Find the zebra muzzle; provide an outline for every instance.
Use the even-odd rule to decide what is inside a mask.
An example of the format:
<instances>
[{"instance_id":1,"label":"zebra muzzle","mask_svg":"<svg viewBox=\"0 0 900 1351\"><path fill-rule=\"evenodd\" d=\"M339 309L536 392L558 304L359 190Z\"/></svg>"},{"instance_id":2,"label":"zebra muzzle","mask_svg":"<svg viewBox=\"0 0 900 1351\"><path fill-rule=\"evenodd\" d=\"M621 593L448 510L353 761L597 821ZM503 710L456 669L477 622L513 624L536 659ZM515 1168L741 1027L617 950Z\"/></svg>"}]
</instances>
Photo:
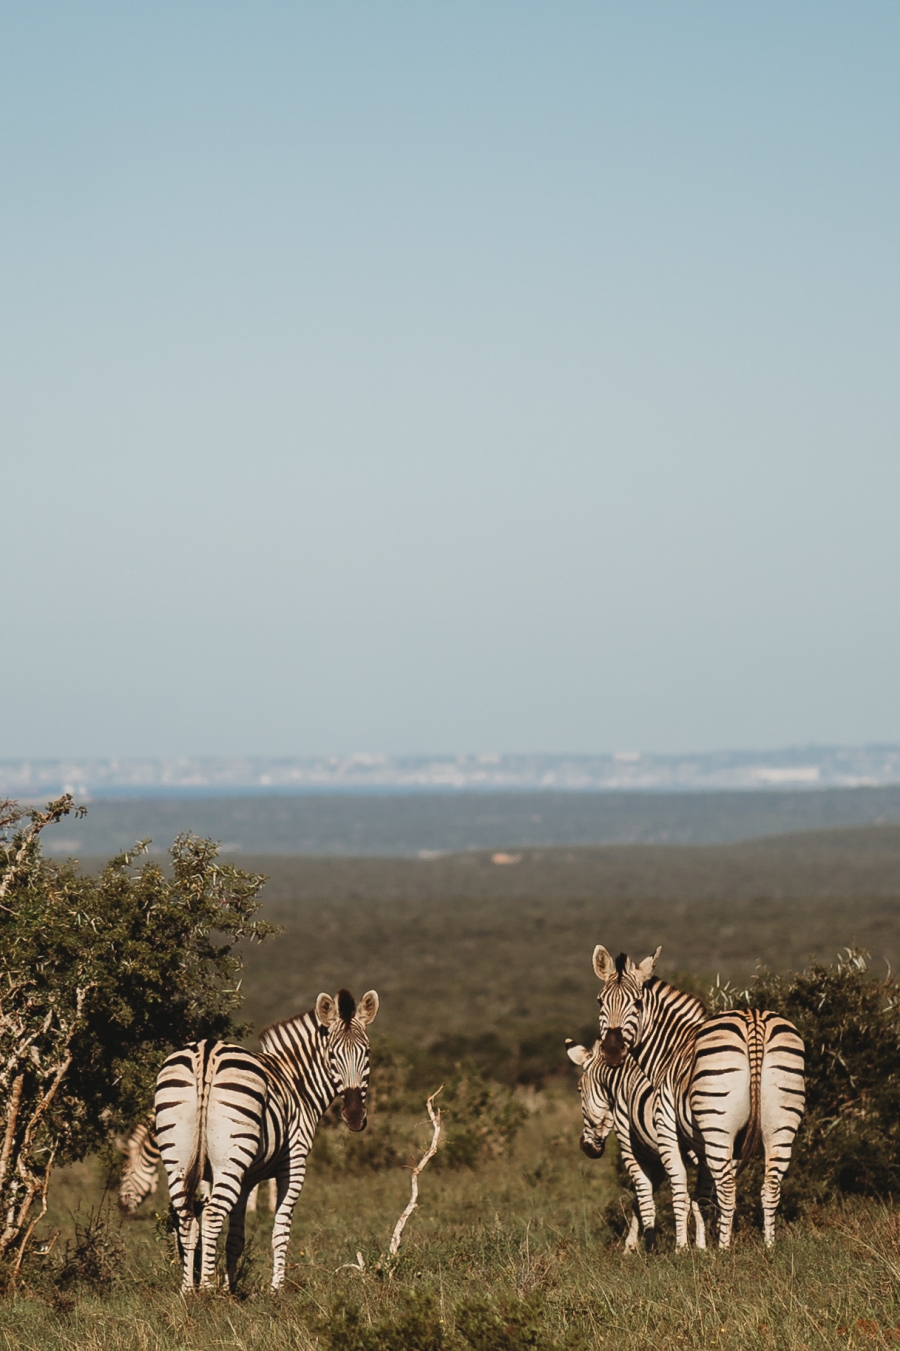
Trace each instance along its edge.
<instances>
[{"instance_id":1,"label":"zebra muzzle","mask_svg":"<svg viewBox=\"0 0 900 1351\"><path fill-rule=\"evenodd\" d=\"M595 1159L601 1158L604 1152L605 1144L605 1140L600 1140L599 1142L587 1134L583 1134L581 1138L580 1146L582 1150L588 1158Z\"/></svg>"},{"instance_id":2,"label":"zebra muzzle","mask_svg":"<svg viewBox=\"0 0 900 1351\"><path fill-rule=\"evenodd\" d=\"M601 1052L607 1065L611 1067L618 1067L623 1061L625 1050L624 1038L620 1027L608 1029L601 1043Z\"/></svg>"},{"instance_id":3,"label":"zebra muzzle","mask_svg":"<svg viewBox=\"0 0 900 1351\"><path fill-rule=\"evenodd\" d=\"M343 1098L342 1117L349 1128L354 1131L360 1131L365 1128L367 1121L365 1106L361 1090L357 1088L347 1088L344 1093Z\"/></svg>"}]
</instances>

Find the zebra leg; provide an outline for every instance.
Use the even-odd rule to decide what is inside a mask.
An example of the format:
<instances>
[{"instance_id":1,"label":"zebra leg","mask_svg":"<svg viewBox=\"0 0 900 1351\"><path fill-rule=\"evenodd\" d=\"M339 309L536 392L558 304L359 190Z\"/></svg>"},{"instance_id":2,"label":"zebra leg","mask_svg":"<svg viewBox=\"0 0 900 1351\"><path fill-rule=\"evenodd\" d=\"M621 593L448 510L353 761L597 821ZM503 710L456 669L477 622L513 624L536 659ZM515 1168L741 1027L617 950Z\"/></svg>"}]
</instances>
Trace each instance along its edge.
<instances>
[{"instance_id":1,"label":"zebra leg","mask_svg":"<svg viewBox=\"0 0 900 1351\"><path fill-rule=\"evenodd\" d=\"M713 1216L714 1208L715 1189L711 1175L702 1158L698 1166L698 1173L695 1199L691 1207L694 1219L695 1229L695 1246L699 1249L705 1249L707 1245L706 1234L706 1225L707 1217Z\"/></svg>"},{"instance_id":2,"label":"zebra leg","mask_svg":"<svg viewBox=\"0 0 900 1351\"><path fill-rule=\"evenodd\" d=\"M236 1176L226 1174L214 1180L209 1199L204 1207L201 1223L202 1258L199 1286L203 1290L215 1285L215 1276L217 1245L226 1218L239 1202L243 1192L243 1174ZM244 1216L242 1210L240 1227L241 1233L241 1246L243 1246L243 1224Z\"/></svg>"},{"instance_id":3,"label":"zebra leg","mask_svg":"<svg viewBox=\"0 0 900 1351\"><path fill-rule=\"evenodd\" d=\"M736 1181L732 1157L730 1153L725 1159L710 1160L710 1169L714 1180L716 1203L719 1221L719 1248L729 1248L731 1240L736 1206ZM733 1150L733 1139L731 1145Z\"/></svg>"},{"instance_id":4,"label":"zebra leg","mask_svg":"<svg viewBox=\"0 0 900 1351\"><path fill-rule=\"evenodd\" d=\"M277 1200L272 1234L273 1270L271 1289L276 1292L282 1285L284 1280L287 1249L293 1212L301 1191L305 1176L306 1160L305 1155L302 1159L290 1161L290 1172L277 1174Z\"/></svg>"},{"instance_id":5,"label":"zebra leg","mask_svg":"<svg viewBox=\"0 0 900 1351\"><path fill-rule=\"evenodd\" d=\"M691 1203L688 1185L686 1165L681 1151L676 1122L675 1106L671 1090L667 1084L658 1094L656 1113L656 1127L660 1158L670 1183L675 1223L675 1250L684 1250L688 1245L688 1220L691 1210Z\"/></svg>"},{"instance_id":6,"label":"zebra leg","mask_svg":"<svg viewBox=\"0 0 900 1351\"><path fill-rule=\"evenodd\" d=\"M793 1025L776 1015L766 1013L766 1039L760 1086L760 1120L765 1156L765 1175L761 1193L765 1246L772 1247L775 1240L775 1218L780 1200L782 1181L790 1162L792 1147L805 1107L804 1070L804 1046Z\"/></svg>"},{"instance_id":7,"label":"zebra leg","mask_svg":"<svg viewBox=\"0 0 900 1351\"><path fill-rule=\"evenodd\" d=\"M628 1158L623 1150L623 1161L630 1176L635 1192L632 1221L625 1242L625 1253L635 1252L638 1247L639 1222L643 1225L645 1244L648 1251L652 1251L655 1246L656 1232L656 1211L652 1182L633 1157Z\"/></svg>"},{"instance_id":8,"label":"zebra leg","mask_svg":"<svg viewBox=\"0 0 900 1351\"><path fill-rule=\"evenodd\" d=\"M257 1211L258 1202L259 1186L255 1186L251 1191L246 1203L246 1211L254 1215Z\"/></svg>"},{"instance_id":9,"label":"zebra leg","mask_svg":"<svg viewBox=\"0 0 900 1351\"><path fill-rule=\"evenodd\" d=\"M233 1293L235 1289L237 1267L245 1245L245 1213L248 1208L248 1189L243 1188L230 1214L229 1228L226 1243L226 1275L229 1292ZM255 1196L257 1188L251 1194Z\"/></svg>"},{"instance_id":10,"label":"zebra leg","mask_svg":"<svg viewBox=\"0 0 900 1351\"><path fill-rule=\"evenodd\" d=\"M177 1210L178 1218L177 1236L179 1252L182 1260L182 1292L186 1293L194 1290L195 1274L195 1258L197 1253L200 1228L197 1218L192 1209Z\"/></svg>"}]
</instances>

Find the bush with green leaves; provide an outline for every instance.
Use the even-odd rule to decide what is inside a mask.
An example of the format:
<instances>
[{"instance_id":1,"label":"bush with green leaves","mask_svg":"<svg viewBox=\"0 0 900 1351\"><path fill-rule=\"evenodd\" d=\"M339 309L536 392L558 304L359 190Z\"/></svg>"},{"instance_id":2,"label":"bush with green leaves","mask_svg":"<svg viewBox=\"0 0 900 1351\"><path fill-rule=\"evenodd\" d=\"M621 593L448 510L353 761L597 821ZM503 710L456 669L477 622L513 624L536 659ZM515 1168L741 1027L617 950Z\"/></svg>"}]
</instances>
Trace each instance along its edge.
<instances>
[{"instance_id":1,"label":"bush with green leaves","mask_svg":"<svg viewBox=\"0 0 900 1351\"><path fill-rule=\"evenodd\" d=\"M0 803L0 1216L0 1262L16 1271L44 1208L52 1165L80 1160L146 1111L158 1067L168 1050L197 1038L237 1036L234 1014L241 1001L239 939L261 939L271 928L254 920L264 879L218 863L216 844L186 835L174 841L169 873L152 861L135 868L133 854L118 855L95 877L80 873L73 864L50 861L41 855L40 832L73 810L72 798L66 795L40 811Z\"/></svg>"},{"instance_id":2,"label":"bush with green leaves","mask_svg":"<svg viewBox=\"0 0 900 1351\"><path fill-rule=\"evenodd\" d=\"M900 1194L900 986L889 972L881 978L869 969L865 953L849 948L834 964L812 966L803 972L782 976L760 971L750 988L740 994L729 988L712 990L710 1003L718 1008L740 1004L779 1011L796 1025L806 1044L806 1114L796 1141L784 1191L784 1212L789 1216L808 1206L842 1194L893 1196ZM748 1186L757 1188L759 1163L748 1178Z\"/></svg>"}]
</instances>

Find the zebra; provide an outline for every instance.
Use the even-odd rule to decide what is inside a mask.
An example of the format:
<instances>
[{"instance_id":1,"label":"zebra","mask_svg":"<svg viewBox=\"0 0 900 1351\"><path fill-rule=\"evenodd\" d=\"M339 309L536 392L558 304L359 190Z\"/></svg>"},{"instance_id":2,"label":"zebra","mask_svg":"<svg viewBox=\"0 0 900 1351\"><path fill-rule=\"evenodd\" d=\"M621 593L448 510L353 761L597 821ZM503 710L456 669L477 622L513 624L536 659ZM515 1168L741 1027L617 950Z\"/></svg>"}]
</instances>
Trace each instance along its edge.
<instances>
[{"instance_id":1,"label":"zebra","mask_svg":"<svg viewBox=\"0 0 900 1351\"><path fill-rule=\"evenodd\" d=\"M377 992L369 991L359 1002L344 988L335 996L320 994L313 1009L263 1030L259 1054L224 1042L198 1041L168 1057L158 1077L155 1102L157 1137L178 1222L178 1236L183 1264L182 1291L194 1288L194 1256L200 1246L199 1286L207 1289L213 1284L217 1242L227 1215L231 1216L225 1254L228 1289L234 1290L237 1264L244 1247L245 1215L249 1193L262 1179L277 1179L277 1200L272 1237L273 1261L272 1290L278 1290L284 1282L286 1252L293 1211L304 1182L307 1158L319 1121L336 1097L343 1095L342 1117L352 1131L365 1129L369 1065L368 1027L380 1007ZM211 1186L199 1222L195 1214L195 1197L204 1178Z\"/></svg>"},{"instance_id":2,"label":"zebra","mask_svg":"<svg viewBox=\"0 0 900 1351\"><path fill-rule=\"evenodd\" d=\"M160 1155L154 1127L154 1117L152 1113L134 1128L126 1141L118 1141L119 1147L125 1157L118 1198L119 1210L126 1215L134 1215L139 1205L150 1195L155 1195L157 1190ZM276 1209L277 1187L274 1179L269 1179L267 1192L269 1208L273 1213ZM256 1213L260 1188L256 1186L248 1198L247 1209L249 1213Z\"/></svg>"},{"instance_id":3,"label":"zebra","mask_svg":"<svg viewBox=\"0 0 900 1351\"><path fill-rule=\"evenodd\" d=\"M654 977L660 949L638 964L624 954L615 959L599 944L593 955L594 972L603 983L600 993L600 1048L607 1065L619 1066L627 1054L632 1054L656 1090L656 1127L661 1158L670 1178L676 1222L676 1248L686 1246L688 1198L686 1171L680 1142L687 1141L709 1169L714 1182L720 1247L730 1246L736 1201L735 1144L739 1142L738 1173L762 1144L765 1158L765 1172L761 1195L765 1246L773 1246L775 1216L796 1133L804 1111L804 1044L792 1023L770 1011L738 1010L707 1017L701 1000Z\"/></svg>"},{"instance_id":4,"label":"zebra","mask_svg":"<svg viewBox=\"0 0 900 1351\"><path fill-rule=\"evenodd\" d=\"M581 1149L591 1159L602 1157L610 1131L615 1130L624 1164L635 1190L634 1210L625 1243L625 1253L637 1251L639 1226L643 1225L646 1250L653 1251L656 1238L656 1212L654 1192L666 1176L660 1155L655 1123L656 1093L633 1056L626 1056L618 1067L608 1067L601 1053L599 1040L589 1049L570 1040L566 1042L568 1058L582 1070L579 1085L583 1117ZM698 1248L706 1248L705 1224L700 1205L695 1201L690 1203L695 1225L695 1241ZM707 1201L712 1191L712 1180L708 1170L701 1168L698 1193ZM691 1162L698 1163L697 1156L690 1152Z\"/></svg>"},{"instance_id":5,"label":"zebra","mask_svg":"<svg viewBox=\"0 0 900 1351\"><path fill-rule=\"evenodd\" d=\"M160 1155L153 1124L153 1118L150 1114L134 1128L126 1141L119 1146L125 1157L118 1198L119 1209L124 1214L133 1215L143 1200L157 1190Z\"/></svg>"}]
</instances>

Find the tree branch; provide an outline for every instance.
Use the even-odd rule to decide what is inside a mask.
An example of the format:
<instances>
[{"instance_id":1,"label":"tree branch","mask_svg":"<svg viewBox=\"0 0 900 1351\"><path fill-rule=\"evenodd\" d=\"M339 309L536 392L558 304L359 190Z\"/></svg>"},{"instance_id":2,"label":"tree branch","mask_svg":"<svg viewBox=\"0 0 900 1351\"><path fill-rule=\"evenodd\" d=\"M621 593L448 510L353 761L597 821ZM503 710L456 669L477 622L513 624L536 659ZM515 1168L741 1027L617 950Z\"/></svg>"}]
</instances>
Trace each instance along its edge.
<instances>
[{"instance_id":1,"label":"tree branch","mask_svg":"<svg viewBox=\"0 0 900 1351\"><path fill-rule=\"evenodd\" d=\"M441 1134L441 1110L434 1111L433 1102L444 1087L442 1086L427 1099L427 1107L433 1130L431 1144L412 1171L411 1182L411 1196L408 1204L395 1225L389 1247L387 1261L397 1256L405 1225L418 1204L418 1177L437 1152Z\"/></svg>"}]
</instances>

